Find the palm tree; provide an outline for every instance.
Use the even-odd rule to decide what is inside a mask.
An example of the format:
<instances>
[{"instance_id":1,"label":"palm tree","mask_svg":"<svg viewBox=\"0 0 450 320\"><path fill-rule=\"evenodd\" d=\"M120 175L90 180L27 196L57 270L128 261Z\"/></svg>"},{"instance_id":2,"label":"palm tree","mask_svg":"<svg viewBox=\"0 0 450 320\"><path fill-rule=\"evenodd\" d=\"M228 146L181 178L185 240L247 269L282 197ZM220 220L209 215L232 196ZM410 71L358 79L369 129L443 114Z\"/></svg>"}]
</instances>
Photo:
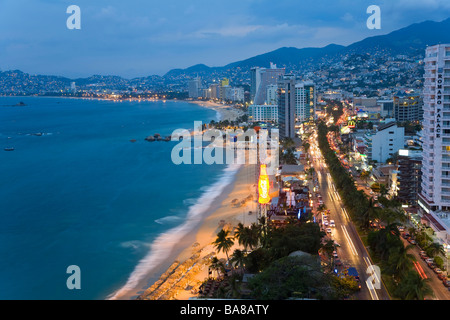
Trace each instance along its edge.
<instances>
[{"instance_id":1,"label":"palm tree","mask_svg":"<svg viewBox=\"0 0 450 320\"><path fill-rule=\"evenodd\" d=\"M281 142L282 147L284 150L293 148L295 147L295 143L293 139L288 137L284 138Z\"/></svg>"},{"instance_id":2,"label":"palm tree","mask_svg":"<svg viewBox=\"0 0 450 320\"><path fill-rule=\"evenodd\" d=\"M401 282L398 289L401 297L406 300L423 300L427 296L434 296L434 293L428 283L432 280L428 279L422 279L418 273L410 270L406 277Z\"/></svg>"},{"instance_id":3,"label":"palm tree","mask_svg":"<svg viewBox=\"0 0 450 320\"><path fill-rule=\"evenodd\" d=\"M217 277L219 277L220 276L220 272L225 273L225 267L222 261L221 261L216 257L214 257L211 259L210 268L216 271L217 273Z\"/></svg>"},{"instance_id":4,"label":"palm tree","mask_svg":"<svg viewBox=\"0 0 450 320\"><path fill-rule=\"evenodd\" d=\"M372 198L370 198L367 204L367 206L365 210L361 212L361 214L357 218L359 222L361 227L364 229L368 229L370 225L370 221L375 219L379 217L379 213L380 209L379 207L375 207L374 202Z\"/></svg>"},{"instance_id":5,"label":"palm tree","mask_svg":"<svg viewBox=\"0 0 450 320\"><path fill-rule=\"evenodd\" d=\"M231 257L230 262L235 265L233 266L236 268L243 267L244 265L245 258L245 254L242 250L236 249L233 253Z\"/></svg>"},{"instance_id":6,"label":"palm tree","mask_svg":"<svg viewBox=\"0 0 450 320\"><path fill-rule=\"evenodd\" d=\"M258 246L259 242L259 241L264 233L264 228L259 225L253 222L249 229L248 234L247 243L251 250L252 250Z\"/></svg>"},{"instance_id":7,"label":"palm tree","mask_svg":"<svg viewBox=\"0 0 450 320\"><path fill-rule=\"evenodd\" d=\"M260 227L253 223L251 227L246 227L241 223L240 222L235 230L234 238L238 240L238 243L244 246L244 250L247 252L248 248L252 249L257 246L259 239L259 237Z\"/></svg>"},{"instance_id":8,"label":"palm tree","mask_svg":"<svg viewBox=\"0 0 450 320\"><path fill-rule=\"evenodd\" d=\"M426 249L425 249L428 255L430 255L430 257L433 257L439 254L440 253L443 255L445 255L445 250L444 252L443 246L438 243L434 242L432 242L432 243L428 245Z\"/></svg>"},{"instance_id":9,"label":"palm tree","mask_svg":"<svg viewBox=\"0 0 450 320\"><path fill-rule=\"evenodd\" d=\"M234 242L231 236L229 236L230 231L222 229L221 230L217 235L217 236L216 240L212 243L216 248L219 253L221 251L225 253L227 257L227 261L229 260L228 253L228 252L234 244Z\"/></svg>"},{"instance_id":10,"label":"palm tree","mask_svg":"<svg viewBox=\"0 0 450 320\"><path fill-rule=\"evenodd\" d=\"M416 260L412 254L408 253L413 247L413 245L409 245L405 247L401 246L400 247L396 247L392 250L390 250L390 254L388 262L390 264L391 270L396 278L399 279L406 275L412 266L412 262Z\"/></svg>"},{"instance_id":11,"label":"palm tree","mask_svg":"<svg viewBox=\"0 0 450 320\"><path fill-rule=\"evenodd\" d=\"M238 243L242 245L243 243L243 238L245 238L245 234L244 236L245 230L245 226L240 222L234 230L234 238L238 240Z\"/></svg>"}]
</instances>

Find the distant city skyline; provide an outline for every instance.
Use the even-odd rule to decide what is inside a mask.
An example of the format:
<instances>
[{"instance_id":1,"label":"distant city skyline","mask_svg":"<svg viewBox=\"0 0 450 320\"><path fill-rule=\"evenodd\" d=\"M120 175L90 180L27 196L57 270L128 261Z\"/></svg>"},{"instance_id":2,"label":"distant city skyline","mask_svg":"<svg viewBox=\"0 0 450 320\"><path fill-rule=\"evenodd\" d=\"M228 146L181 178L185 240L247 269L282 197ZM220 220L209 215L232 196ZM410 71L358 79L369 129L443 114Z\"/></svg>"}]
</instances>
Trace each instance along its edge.
<instances>
[{"instance_id":1,"label":"distant city skyline","mask_svg":"<svg viewBox=\"0 0 450 320\"><path fill-rule=\"evenodd\" d=\"M400 28L427 20L440 21L450 17L450 3L445 0L352 1L346 0L313 2L309 1L285 1L275 2L266 0L230 1L209 1L195 0L188 2L176 0L162 1L151 1L137 0L129 2L99 0L94 3L84 0L77 1L29 0L3 0L0 5L0 71L18 69L33 74L49 74L73 78L94 75L115 75L130 78L152 75L162 75L174 68L184 68L201 63L211 66L221 66L283 47L322 47L332 43L347 45L371 36L386 34ZM381 8L381 30L370 30L365 26L368 15L365 10L373 3ZM68 15L65 10L74 3L81 8L81 30L68 30L66 26Z\"/></svg>"}]
</instances>

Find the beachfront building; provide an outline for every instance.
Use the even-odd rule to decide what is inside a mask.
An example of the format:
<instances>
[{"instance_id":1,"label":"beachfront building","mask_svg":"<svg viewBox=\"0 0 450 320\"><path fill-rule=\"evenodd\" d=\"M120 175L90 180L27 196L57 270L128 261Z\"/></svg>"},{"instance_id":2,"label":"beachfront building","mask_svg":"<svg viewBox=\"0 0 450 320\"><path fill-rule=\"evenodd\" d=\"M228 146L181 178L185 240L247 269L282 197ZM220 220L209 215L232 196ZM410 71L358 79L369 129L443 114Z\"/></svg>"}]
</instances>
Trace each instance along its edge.
<instances>
[{"instance_id":1,"label":"beachfront building","mask_svg":"<svg viewBox=\"0 0 450 320\"><path fill-rule=\"evenodd\" d=\"M243 102L244 100L244 88L240 87L232 87L229 86L225 87L225 100L229 100L235 102Z\"/></svg>"},{"instance_id":2,"label":"beachfront building","mask_svg":"<svg viewBox=\"0 0 450 320\"><path fill-rule=\"evenodd\" d=\"M272 122L277 123L278 121L278 106L276 105L250 105L248 109L248 113L249 121L252 122Z\"/></svg>"},{"instance_id":3,"label":"beachfront building","mask_svg":"<svg viewBox=\"0 0 450 320\"><path fill-rule=\"evenodd\" d=\"M189 98L197 99L198 98L201 96L202 96L202 87L201 78L197 77L193 79L190 79L188 82L188 90Z\"/></svg>"},{"instance_id":4,"label":"beachfront building","mask_svg":"<svg viewBox=\"0 0 450 320\"><path fill-rule=\"evenodd\" d=\"M284 68L277 68L275 64L270 63L270 68L265 68L255 67L250 69L251 77L251 85L250 90L252 104L257 105L261 105L267 103L267 96L266 98L267 90L268 85L277 85L277 82L280 76L282 76L286 73Z\"/></svg>"},{"instance_id":5,"label":"beachfront building","mask_svg":"<svg viewBox=\"0 0 450 320\"><path fill-rule=\"evenodd\" d=\"M423 99L423 106L424 112L423 116L422 145L423 150L421 191L418 201L423 219L432 227L439 242L450 251L450 124L450 44L440 44L433 46L427 47L424 61L425 65Z\"/></svg>"}]
</instances>

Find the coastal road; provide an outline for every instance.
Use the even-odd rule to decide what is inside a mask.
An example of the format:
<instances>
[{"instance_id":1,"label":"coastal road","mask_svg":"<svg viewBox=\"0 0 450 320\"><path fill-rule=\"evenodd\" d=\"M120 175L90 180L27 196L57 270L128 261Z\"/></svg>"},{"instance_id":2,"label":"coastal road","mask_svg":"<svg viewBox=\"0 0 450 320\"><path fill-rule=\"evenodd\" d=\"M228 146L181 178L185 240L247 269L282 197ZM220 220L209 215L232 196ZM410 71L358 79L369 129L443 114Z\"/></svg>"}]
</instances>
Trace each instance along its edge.
<instances>
[{"instance_id":1,"label":"coastal road","mask_svg":"<svg viewBox=\"0 0 450 320\"><path fill-rule=\"evenodd\" d=\"M354 226L351 222L338 194L326 165L321 158L320 152L315 141L311 141L311 148L312 164L317 174L319 190L326 207L330 211L328 221L335 220L335 225L330 236L334 240L340 245L337 250L338 256L345 268L350 267L355 267L358 271L361 282L361 291L356 295L359 300L389 300L390 298L380 278L372 271L367 269L373 265L367 251ZM379 286L371 286L370 282L366 282L369 278L374 279Z\"/></svg>"}]
</instances>

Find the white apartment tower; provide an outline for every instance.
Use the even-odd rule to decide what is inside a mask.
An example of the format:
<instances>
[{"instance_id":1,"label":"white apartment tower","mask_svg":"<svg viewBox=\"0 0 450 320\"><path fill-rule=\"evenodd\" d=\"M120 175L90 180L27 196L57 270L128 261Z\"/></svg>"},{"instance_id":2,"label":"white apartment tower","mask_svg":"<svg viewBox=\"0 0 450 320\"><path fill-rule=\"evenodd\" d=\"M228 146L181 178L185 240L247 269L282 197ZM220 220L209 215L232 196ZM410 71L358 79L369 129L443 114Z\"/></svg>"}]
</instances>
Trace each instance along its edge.
<instances>
[{"instance_id":1,"label":"white apartment tower","mask_svg":"<svg viewBox=\"0 0 450 320\"><path fill-rule=\"evenodd\" d=\"M439 45L431 46L426 49L423 97L423 151L421 193L419 197L419 204L424 212L424 217L430 221L430 225L434 226L439 238L448 245L450 241L449 233L450 227L449 219L450 205L450 44L441 44Z\"/></svg>"}]
</instances>

